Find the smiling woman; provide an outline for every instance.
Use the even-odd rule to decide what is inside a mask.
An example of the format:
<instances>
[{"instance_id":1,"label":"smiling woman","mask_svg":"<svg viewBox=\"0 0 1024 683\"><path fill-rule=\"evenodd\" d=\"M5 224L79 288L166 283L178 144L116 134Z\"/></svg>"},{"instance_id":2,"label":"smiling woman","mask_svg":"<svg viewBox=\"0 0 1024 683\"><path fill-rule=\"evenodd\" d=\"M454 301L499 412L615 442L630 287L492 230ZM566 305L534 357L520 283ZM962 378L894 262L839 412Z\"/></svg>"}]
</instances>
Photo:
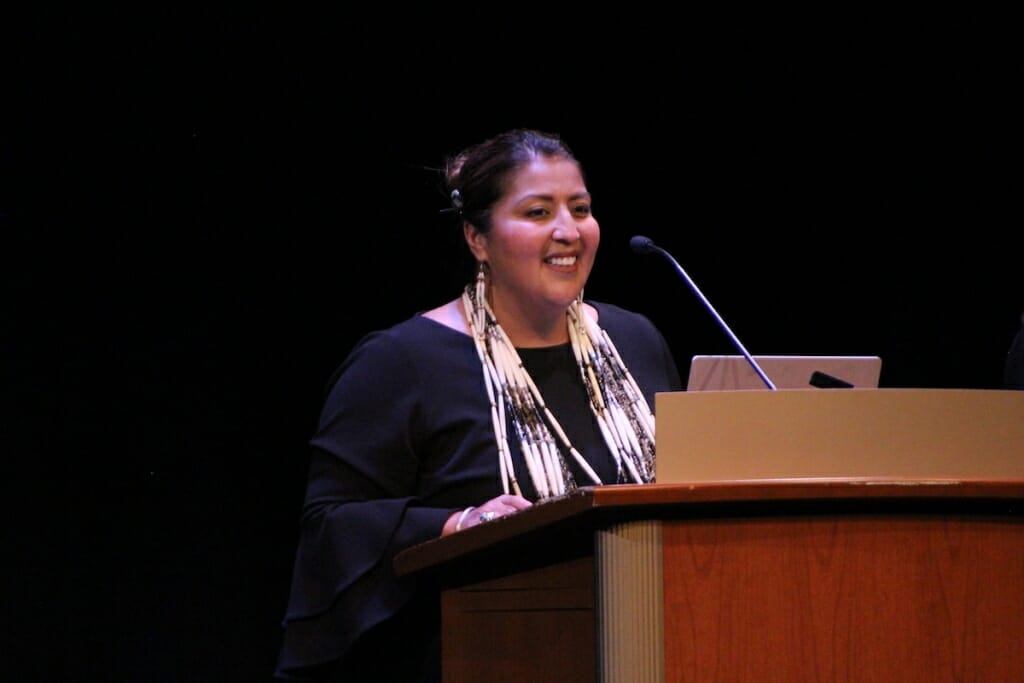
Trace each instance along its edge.
<instances>
[{"instance_id":1,"label":"smiling woman","mask_svg":"<svg viewBox=\"0 0 1024 683\"><path fill-rule=\"evenodd\" d=\"M601 240L583 170L567 145L557 135L518 128L498 135L447 159L442 177L457 226L477 266L475 277L457 298L362 338L335 374L311 443L309 476L278 673L283 680L440 681L438 593L408 577L394 576L393 556L414 544L464 530L582 486L651 482L654 470L654 393L682 389L677 365L660 331L643 315L582 297Z\"/></svg>"}]
</instances>

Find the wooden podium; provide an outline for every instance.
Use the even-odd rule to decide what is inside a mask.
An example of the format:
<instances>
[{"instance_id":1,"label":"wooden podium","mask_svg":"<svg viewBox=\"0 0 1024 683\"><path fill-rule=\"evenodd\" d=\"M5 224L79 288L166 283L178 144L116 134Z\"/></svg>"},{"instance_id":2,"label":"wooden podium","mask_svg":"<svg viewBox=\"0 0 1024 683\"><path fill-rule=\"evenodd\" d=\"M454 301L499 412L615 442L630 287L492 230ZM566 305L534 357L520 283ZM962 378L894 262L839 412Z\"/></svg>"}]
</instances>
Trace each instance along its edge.
<instances>
[{"instance_id":1,"label":"wooden podium","mask_svg":"<svg viewBox=\"0 0 1024 683\"><path fill-rule=\"evenodd\" d=\"M438 583L442 590L442 651L445 683L469 681L645 682L680 681L1024 681L1024 392L921 390L796 390L660 394L658 398L658 484L585 488L502 519L411 548L396 558L396 571ZM738 405L787 422L787 429L762 428L760 438ZM850 463L848 445L831 443L840 433L854 440L860 464ZM926 455L932 449L938 457L931 470ZM946 454L962 449L965 463Z\"/></svg>"}]
</instances>

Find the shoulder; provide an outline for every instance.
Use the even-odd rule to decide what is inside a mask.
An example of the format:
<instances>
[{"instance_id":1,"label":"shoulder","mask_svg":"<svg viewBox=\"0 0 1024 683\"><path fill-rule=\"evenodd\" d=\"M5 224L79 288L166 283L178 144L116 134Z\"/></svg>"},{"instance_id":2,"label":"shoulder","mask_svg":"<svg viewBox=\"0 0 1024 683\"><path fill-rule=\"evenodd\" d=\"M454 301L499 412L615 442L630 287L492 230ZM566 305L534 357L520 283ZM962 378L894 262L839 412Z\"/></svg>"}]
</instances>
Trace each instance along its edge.
<instances>
[{"instance_id":1,"label":"shoulder","mask_svg":"<svg viewBox=\"0 0 1024 683\"><path fill-rule=\"evenodd\" d=\"M355 343L345 358L328 380L328 389L337 385L338 379L344 375L371 384L397 378L408 378L411 373L418 373L422 367L435 366L449 356L459 343L467 343L472 351L472 339L436 321L418 313L389 327L374 330L366 334Z\"/></svg>"},{"instance_id":2,"label":"shoulder","mask_svg":"<svg viewBox=\"0 0 1024 683\"><path fill-rule=\"evenodd\" d=\"M369 332L353 348L359 350L367 347L374 348L384 347L393 350L397 347L403 347L418 351L433 345L450 343L452 339L461 335L449 322L440 320L429 312L415 314L389 327Z\"/></svg>"},{"instance_id":3,"label":"shoulder","mask_svg":"<svg viewBox=\"0 0 1024 683\"><path fill-rule=\"evenodd\" d=\"M647 400L652 401L654 391L678 390L681 386L678 369L671 350L663 334L646 315L608 303L589 301L599 315L598 324L607 334L630 371L641 385L650 393Z\"/></svg>"},{"instance_id":4,"label":"shoulder","mask_svg":"<svg viewBox=\"0 0 1024 683\"><path fill-rule=\"evenodd\" d=\"M586 301L597 313L597 321L600 327L607 330L610 335L614 332L628 332L632 330L639 332L653 332L657 329L648 317L640 313L609 303L597 301Z\"/></svg>"},{"instance_id":5,"label":"shoulder","mask_svg":"<svg viewBox=\"0 0 1024 683\"><path fill-rule=\"evenodd\" d=\"M422 314L423 317L436 322L458 332L468 335L470 334L469 326L463 311L463 307L461 298L457 298Z\"/></svg>"}]
</instances>

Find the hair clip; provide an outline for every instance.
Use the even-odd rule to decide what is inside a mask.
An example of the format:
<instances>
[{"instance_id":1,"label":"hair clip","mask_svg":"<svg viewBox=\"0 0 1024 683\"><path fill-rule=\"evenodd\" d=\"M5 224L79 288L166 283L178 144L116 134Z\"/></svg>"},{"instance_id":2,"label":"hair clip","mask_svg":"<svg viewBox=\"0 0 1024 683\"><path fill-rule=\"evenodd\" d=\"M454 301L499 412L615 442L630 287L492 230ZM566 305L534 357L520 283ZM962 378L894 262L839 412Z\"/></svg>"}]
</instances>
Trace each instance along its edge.
<instances>
[{"instance_id":1,"label":"hair clip","mask_svg":"<svg viewBox=\"0 0 1024 683\"><path fill-rule=\"evenodd\" d=\"M450 195L452 204L457 211L461 212L463 205L462 195L458 189L453 189Z\"/></svg>"}]
</instances>

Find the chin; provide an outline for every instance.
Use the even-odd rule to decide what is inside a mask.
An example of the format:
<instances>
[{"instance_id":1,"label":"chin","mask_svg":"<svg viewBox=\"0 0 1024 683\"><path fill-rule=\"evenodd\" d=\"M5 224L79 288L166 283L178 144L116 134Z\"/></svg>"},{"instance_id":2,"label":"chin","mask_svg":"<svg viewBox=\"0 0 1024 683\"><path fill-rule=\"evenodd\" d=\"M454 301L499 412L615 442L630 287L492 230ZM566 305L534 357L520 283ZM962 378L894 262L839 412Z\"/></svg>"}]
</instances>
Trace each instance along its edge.
<instances>
[{"instance_id":1,"label":"chin","mask_svg":"<svg viewBox=\"0 0 1024 683\"><path fill-rule=\"evenodd\" d=\"M559 295L551 297L551 301L562 308L568 308L578 297L582 290L578 288L571 290Z\"/></svg>"},{"instance_id":2,"label":"chin","mask_svg":"<svg viewBox=\"0 0 1024 683\"><path fill-rule=\"evenodd\" d=\"M551 305L566 308L575 300L584 289L585 280L582 281L575 278L571 280L567 279L560 281L548 282L544 290L544 297Z\"/></svg>"}]
</instances>

